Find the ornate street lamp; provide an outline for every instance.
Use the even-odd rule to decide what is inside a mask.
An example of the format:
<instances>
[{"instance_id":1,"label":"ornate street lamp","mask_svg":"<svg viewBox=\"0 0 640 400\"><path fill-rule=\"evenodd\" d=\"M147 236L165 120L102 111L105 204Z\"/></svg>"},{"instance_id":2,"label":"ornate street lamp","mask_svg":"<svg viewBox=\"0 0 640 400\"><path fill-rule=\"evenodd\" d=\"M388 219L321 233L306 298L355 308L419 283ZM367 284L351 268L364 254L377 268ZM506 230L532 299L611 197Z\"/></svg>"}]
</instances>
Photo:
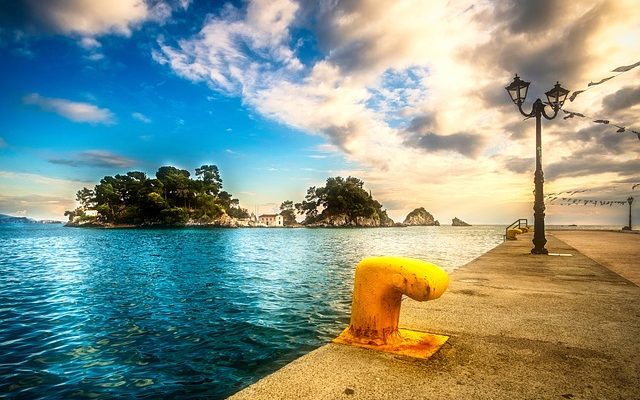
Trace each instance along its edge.
<instances>
[{"instance_id":1,"label":"ornate street lamp","mask_svg":"<svg viewBox=\"0 0 640 400\"><path fill-rule=\"evenodd\" d=\"M549 120L554 119L563 105L569 91L563 88L557 83L552 89L545 93L549 102L544 103L538 98L533 104L532 111L528 113L523 111L522 106L527 94L530 83L521 80L516 73L512 83L505 88L508 92L512 100L517 106L523 116L536 118L536 168L534 176L535 189L534 216L534 237L533 241L534 247L530 252L534 254L548 254L548 250L544 247L547 241L545 235L544 211L545 211L543 188L543 184L544 180L542 167L541 120L542 115ZM553 109L553 115L548 115L545 110L547 104Z\"/></svg>"}]
</instances>

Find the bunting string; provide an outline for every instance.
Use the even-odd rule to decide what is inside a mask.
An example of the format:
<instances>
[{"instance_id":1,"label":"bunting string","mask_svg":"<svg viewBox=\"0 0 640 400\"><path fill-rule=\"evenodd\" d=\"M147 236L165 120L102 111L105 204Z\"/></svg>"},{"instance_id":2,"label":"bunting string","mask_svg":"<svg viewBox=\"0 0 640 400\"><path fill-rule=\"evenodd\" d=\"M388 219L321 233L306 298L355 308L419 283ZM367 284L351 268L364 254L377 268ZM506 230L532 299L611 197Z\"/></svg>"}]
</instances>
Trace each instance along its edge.
<instances>
[{"instance_id":1,"label":"bunting string","mask_svg":"<svg viewBox=\"0 0 640 400\"><path fill-rule=\"evenodd\" d=\"M579 193L583 193L593 191L614 190L620 190L620 184L616 184L616 185L604 187L580 189L574 189L563 191L553 193L549 193L544 195L545 198L558 197L562 195L572 196ZM635 183L631 185L631 190L635 190L636 188L640 188L640 183Z\"/></svg>"},{"instance_id":2,"label":"bunting string","mask_svg":"<svg viewBox=\"0 0 640 400\"><path fill-rule=\"evenodd\" d=\"M613 122L608 119L595 119L582 113L572 111L563 109L562 111L566 114L563 118L565 120L570 119L576 117L588 119L591 119L593 123L601 124L606 125L610 125L617 128L616 133L623 133L628 131L635 134L640 141L640 129L632 129L622 125L618 123Z\"/></svg>"},{"instance_id":3,"label":"bunting string","mask_svg":"<svg viewBox=\"0 0 640 400\"><path fill-rule=\"evenodd\" d=\"M582 193L590 191L590 189L584 189L582 190L573 190L565 191L554 193L545 194L544 197L548 199L549 202L552 202L558 199L560 195L565 195L572 196L579 193Z\"/></svg>"},{"instance_id":4,"label":"bunting string","mask_svg":"<svg viewBox=\"0 0 640 400\"><path fill-rule=\"evenodd\" d=\"M563 206L580 205L587 206L585 205L602 206L610 206L627 205L628 203L627 201L611 200L597 200L591 199L571 198L567 198L563 197L561 198L555 198L554 200L550 200L549 203L553 203L553 201L558 200L563 201L557 205Z\"/></svg>"},{"instance_id":5,"label":"bunting string","mask_svg":"<svg viewBox=\"0 0 640 400\"><path fill-rule=\"evenodd\" d=\"M640 61L635 63L630 65L618 67L611 71L617 74L601 79L595 82L591 81L587 86L587 87L581 90L574 91L569 98L570 101L573 102L577 96L593 87L604 83L616 77L621 74L629 71L639 66L640 66Z\"/></svg>"}]
</instances>

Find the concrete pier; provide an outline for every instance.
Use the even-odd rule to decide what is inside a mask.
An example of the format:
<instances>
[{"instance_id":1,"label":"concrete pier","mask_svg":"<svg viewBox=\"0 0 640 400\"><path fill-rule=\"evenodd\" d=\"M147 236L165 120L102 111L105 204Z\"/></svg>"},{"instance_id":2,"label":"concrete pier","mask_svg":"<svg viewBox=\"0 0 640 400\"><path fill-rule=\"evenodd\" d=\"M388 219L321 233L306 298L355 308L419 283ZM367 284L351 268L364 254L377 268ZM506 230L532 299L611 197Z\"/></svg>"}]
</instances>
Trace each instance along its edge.
<instances>
[{"instance_id":1,"label":"concrete pier","mask_svg":"<svg viewBox=\"0 0 640 400\"><path fill-rule=\"evenodd\" d=\"M559 239L567 236L563 233L547 233L548 249L557 256L530 255L531 234L519 235L517 241L506 242L451 274L450 289L438 300L420 304L409 299L403 300L400 327L451 336L449 340L430 360L419 360L336 344L328 344L304 356L231 397L237 399L538 399L640 399L640 287L603 265L623 264L624 269L638 271L638 257L631 255L640 248L640 235L611 234L620 235L605 242L597 238L603 233L591 232L591 240L574 241L581 252ZM613 255L583 255L590 248L596 253L603 245L613 249ZM618 251L613 248L624 241Z\"/></svg>"}]
</instances>

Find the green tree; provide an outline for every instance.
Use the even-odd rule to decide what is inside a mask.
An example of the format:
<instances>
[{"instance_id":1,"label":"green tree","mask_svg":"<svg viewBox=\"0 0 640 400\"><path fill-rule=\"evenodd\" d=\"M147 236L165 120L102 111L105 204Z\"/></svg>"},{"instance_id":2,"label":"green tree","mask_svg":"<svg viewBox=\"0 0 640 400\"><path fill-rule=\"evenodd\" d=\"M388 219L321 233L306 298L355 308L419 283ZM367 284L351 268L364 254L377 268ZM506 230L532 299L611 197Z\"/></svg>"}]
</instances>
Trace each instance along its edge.
<instances>
[{"instance_id":1,"label":"green tree","mask_svg":"<svg viewBox=\"0 0 640 400\"><path fill-rule=\"evenodd\" d=\"M199 220L209 221L219 217L225 213L224 209L221 205L217 203L215 196L208 194L204 194L197 197L197 208L194 214L195 218Z\"/></svg>"},{"instance_id":2,"label":"green tree","mask_svg":"<svg viewBox=\"0 0 640 400\"><path fill-rule=\"evenodd\" d=\"M240 207L239 204L235 205L232 204L232 205L229 210L228 215L234 218L241 219L249 218L249 214L247 209L243 208Z\"/></svg>"},{"instance_id":3,"label":"green tree","mask_svg":"<svg viewBox=\"0 0 640 400\"><path fill-rule=\"evenodd\" d=\"M304 201L295 205L296 210L301 214L305 215L305 223L311 223L331 216L342 215L346 215L348 219L355 222L358 217L373 217L376 215L386 217L386 213L381 208L381 204L372 198L371 194L364 190L364 182L357 178L353 177L349 177L345 179L341 177L332 177L327 179L326 183L324 187L311 187L307 190L307 194ZM320 214L317 213L321 210Z\"/></svg>"},{"instance_id":4,"label":"green tree","mask_svg":"<svg viewBox=\"0 0 640 400\"><path fill-rule=\"evenodd\" d=\"M64 213L65 216L68 216L68 219L70 222L74 220L75 217L82 217L84 216L84 212L79 208L74 209L76 210L66 210Z\"/></svg>"},{"instance_id":5,"label":"green tree","mask_svg":"<svg viewBox=\"0 0 640 400\"><path fill-rule=\"evenodd\" d=\"M76 199L80 204L83 209L90 209L95 203L95 195L94 191L87 188L83 186L83 189L79 190L76 195Z\"/></svg>"},{"instance_id":6,"label":"green tree","mask_svg":"<svg viewBox=\"0 0 640 400\"><path fill-rule=\"evenodd\" d=\"M116 222L117 217L122 201L114 186L115 182L115 178L110 176L105 176L94 189L96 202L99 207L96 207L101 219L106 222Z\"/></svg>"},{"instance_id":7,"label":"green tree","mask_svg":"<svg viewBox=\"0 0 640 400\"><path fill-rule=\"evenodd\" d=\"M314 186L307 189L307 193L304 200L300 203L295 203L295 208L299 215L305 215L305 223L314 222L318 214L319 200L319 189Z\"/></svg>"},{"instance_id":8,"label":"green tree","mask_svg":"<svg viewBox=\"0 0 640 400\"><path fill-rule=\"evenodd\" d=\"M188 211L183 208L177 207L168 208L161 211L162 223L166 225L184 225L188 221L189 217Z\"/></svg>"},{"instance_id":9,"label":"green tree","mask_svg":"<svg viewBox=\"0 0 640 400\"><path fill-rule=\"evenodd\" d=\"M280 205L280 213L283 217L283 222L285 226L290 226L296 224L294 204L293 201L287 200Z\"/></svg>"},{"instance_id":10,"label":"green tree","mask_svg":"<svg viewBox=\"0 0 640 400\"><path fill-rule=\"evenodd\" d=\"M222 188L222 179L221 179L218 167L215 165L203 165L195 170L197 176L200 180L202 184L201 190L206 194L217 196Z\"/></svg>"},{"instance_id":11,"label":"green tree","mask_svg":"<svg viewBox=\"0 0 640 400\"><path fill-rule=\"evenodd\" d=\"M156 173L157 178L163 185L164 197L166 201L173 207L180 205L187 209L192 196L190 180L190 173L186 170L181 170L172 166L161 166Z\"/></svg>"}]
</instances>

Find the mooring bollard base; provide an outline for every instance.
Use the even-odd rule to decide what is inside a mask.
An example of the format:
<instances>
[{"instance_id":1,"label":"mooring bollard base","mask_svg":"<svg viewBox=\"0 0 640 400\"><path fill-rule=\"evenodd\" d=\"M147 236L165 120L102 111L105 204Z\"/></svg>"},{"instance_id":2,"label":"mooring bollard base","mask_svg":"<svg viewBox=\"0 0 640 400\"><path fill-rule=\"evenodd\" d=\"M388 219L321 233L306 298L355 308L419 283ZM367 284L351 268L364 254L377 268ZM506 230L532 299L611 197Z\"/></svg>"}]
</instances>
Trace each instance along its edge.
<instances>
[{"instance_id":1,"label":"mooring bollard base","mask_svg":"<svg viewBox=\"0 0 640 400\"><path fill-rule=\"evenodd\" d=\"M392 344L378 344L373 341L354 337L351 333L348 327L332 342L336 343L375 350L388 353L423 359L427 359L437 352L441 347L450 337L447 336L404 329L399 329L399 339Z\"/></svg>"}]
</instances>

